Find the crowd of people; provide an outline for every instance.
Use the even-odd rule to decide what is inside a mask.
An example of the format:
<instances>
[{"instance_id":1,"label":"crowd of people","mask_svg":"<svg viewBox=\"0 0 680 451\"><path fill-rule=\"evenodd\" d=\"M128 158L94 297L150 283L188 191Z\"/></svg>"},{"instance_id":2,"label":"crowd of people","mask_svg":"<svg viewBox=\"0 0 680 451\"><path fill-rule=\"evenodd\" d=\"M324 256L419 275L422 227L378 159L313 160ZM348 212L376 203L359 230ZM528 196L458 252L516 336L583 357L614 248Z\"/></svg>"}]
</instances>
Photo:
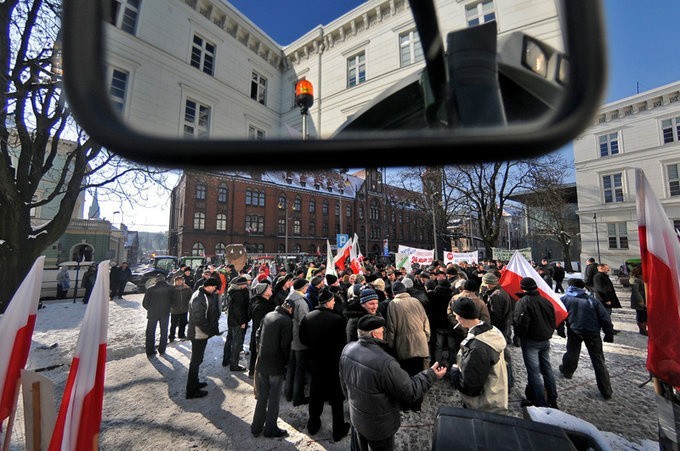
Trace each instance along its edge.
<instances>
[{"instance_id":1,"label":"crowd of people","mask_svg":"<svg viewBox=\"0 0 680 451\"><path fill-rule=\"evenodd\" d=\"M501 285L503 262L485 260L477 264L442 264L436 261L426 268L415 264L409 269L365 262L361 274L337 270L327 272L323 264L310 264L277 270L266 264L247 266L239 272L231 265L201 268L196 273L189 267L182 267L167 278L161 277L144 295L143 305L148 315L145 350L149 358L165 352L168 341L190 339L192 350L186 385L186 399L202 398L208 394L198 374L209 338L225 333L222 366L233 372L245 372L252 379L257 400L250 430L254 436L283 437L288 433L276 423L282 395L295 406L308 405L307 433L314 435L319 431L325 402L331 406L333 440L340 441L351 432L351 449L392 449L395 431L400 427L400 411L419 411L425 395L437 379L445 377L461 394L463 407L502 414L508 411L508 394L521 365L511 360L508 346L520 346L527 379L523 404L558 408L558 394L550 358L550 341L555 331L567 337L567 348L558 371L567 379L576 371L582 342L586 344L595 372L599 391L604 399L611 399L612 391L604 359L601 330L607 343L613 341L614 331L610 310L621 306L612 287L605 287L606 265L586 270L584 279L569 278L566 293L562 285L565 275L561 265L548 265L546 260L535 266L538 273L561 297L569 314L564 324L556 324L554 305L539 292L535 279L522 278L519 293L508 293ZM251 328L248 363L240 361L247 329ZM227 331L219 331L220 315L227 314ZM156 328L160 326L160 340L156 346ZM345 419L345 401L349 408L349 419Z\"/></svg>"}]
</instances>

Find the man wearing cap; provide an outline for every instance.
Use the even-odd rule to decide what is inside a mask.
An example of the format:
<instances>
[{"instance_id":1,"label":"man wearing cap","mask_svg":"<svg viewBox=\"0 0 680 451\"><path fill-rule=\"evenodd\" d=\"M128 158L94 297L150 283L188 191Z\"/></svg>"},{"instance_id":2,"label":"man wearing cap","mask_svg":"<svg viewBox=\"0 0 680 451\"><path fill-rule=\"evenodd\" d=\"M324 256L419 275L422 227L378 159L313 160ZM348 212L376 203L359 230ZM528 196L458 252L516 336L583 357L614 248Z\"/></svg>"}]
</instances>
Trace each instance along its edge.
<instances>
[{"instance_id":1,"label":"man wearing cap","mask_svg":"<svg viewBox=\"0 0 680 451\"><path fill-rule=\"evenodd\" d=\"M186 337L186 327L188 320L189 303L193 293L191 289L185 282L181 272L173 278L174 284L172 288L171 314L169 336L169 341L174 342L176 336L183 341ZM177 335L174 334L177 330Z\"/></svg>"},{"instance_id":2,"label":"man wearing cap","mask_svg":"<svg viewBox=\"0 0 680 451\"><path fill-rule=\"evenodd\" d=\"M281 305L276 307L274 311L267 313L255 333L258 350L255 371L256 375L257 401L251 426L251 432L255 437L264 432L265 437L284 437L288 435L287 431L279 428L277 424L282 384L291 348L293 322L292 318L293 310L293 304L287 299Z\"/></svg>"},{"instance_id":3,"label":"man wearing cap","mask_svg":"<svg viewBox=\"0 0 680 451\"><path fill-rule=\"evenodd\" d=\"M514 306L514 301L506 291L500 286L498 277L493 272L488 272L483 275L481 289L482 298L486 303L490 316L490 324L498 329L504 336L508 345L512 342L512 326ZM504 356L507 366L509 388L512 388L514 384L514 379L512 370L511 355L507 346L504 351Z\"/></svg>"},{"instance_id":4,"label":"man wearing cap","mask_svg":"<svg viewBox=\"0 0 680 451\"><path fill-rule=\"evenodd\" d=\"M323 276L315 275L311 280L307 291L305 297L308 305L309 311L314 310L318 304L318 299L319 293L324 286L325 280Z\"/></svg>"},{"instance_id":5,"label":"man wearing cap","mask_svg":"<svg viewBox=\"0 0 680 451\"><path fill-rule=\"evenodd\" d=\"M351 450L366 450L371 449L390 450L394 449L394 436L400 425L400 405L410 405L424 396L437 379L441 379L446 373L446 367L436 364L412 376L402 369L396 359L385 350L386 343L383 339L385 319L372 315L366 315L358 321L359 340L346 345L340 357L340 367L341 383L348 400L352 429Z\"/></svg>"},{"instance_id":6,"label":"man wearing cap","mask_svg":"<svg viewBox=\"0 0 680 451\"><path fill-rule=\"evenodd\" d=\"M247 279L243 276L238 276L230 285L227 291L228 303L227 323L228 327L228 332L224 347L222 363L223 367L229 366L231 372L244 372L246 368L239 364L239 358L243 345L246 328L250 318L248 314L249 309L250 297Z\"/></svg>"},{"instance_id":7,"label":"man wearing cap","mask_svg":"<svg viewBox=\"0 0 680 451\"><path fill-rule=\"evenodd\" d=\"M273 311L277 305L271 301L272 291L271 283L268 283L268 278L256 284L253 289L255 294L250 301L249 312L249 316L252 321L252 331L250 337L250 345L249 343L250 355L249 372L248 377L253 379L257 355L256 336L255 332L259 327L264 316L268 313Z\"/></svg>"},{"instance_id":8,"label":"man wearing cap","mask_svg":"<svg viewBox=\"0 0 680 451\"><path fill-rule=\"evenodd\" d=\"M288 295L293 284L293 277L292 273L287 273L278 277L275 282L272 289L272 296L271 300L276 306L281 305Z\"/></svg>"},{"instance_id":9,"label":"man wearing cap","mask_svg":"<svg viewBox=\"0 0 680 451\"><path fill-rule=\"evenodd\" d=\"M467 336L461 344L457 357L457 363L452 366L450 375L451 381L455 388L460 391L464 407L472 409L501 414L506 414L508 407L508 386L506 366L504 358L504 350L507 345L504 335L495 327L480 320L477 307L473 300L462 296L454 302L452 308L458 322L469 331Z\"/></svg>"},{"instance_id":10,"label":"man wearing cap","mask_svg":"<svg viewBox=\"0 0 680 451\"><path fill-rule=\"evenodd\" d=\"M357 329L357 325L360 318L366 315L376 315L382 317L379 311L379 303L377 294L373 289L365 288L361 290L358 301L358 303L354 302L350 306L344 313L347 319L346 332L347 342L358 340Z\"/></svg>"},{"instance_id":11,"label":"man wearing cap","mask_svg":"<svg viewBox=\"0 0 680 451\"><path fill-rule=\"evenodd\" d=\"M321 427L321 417L325 401L329 401L332 411L332 431L334 441L340 441L349 431L350 425L344 421L343 394L340 384L339 373L339 361L341 353L346 343L345 322L341 314L334 310L335 298L332 292L327 288L323 288L319 294L319 304L316 309L308 313L302 320L300 326L300 341L307 346L311 373L308 429L309 435L315 435Z\"/></svg>"},{"instance_id":12,"label":"man wearing cap","mask_svg":"<svg viewBox=\"0 0 680 451\"><path fill-rule=\"evenodd\" d=\"M160 337L158 347L158 351L161 355L165 353L168 339L168 328L172 303L172 288L166 281L162 275L156 278L156 283L146 291L142 303L143 308L147 310L147 319L145 348L147 356L151 357L156 354L155 347L155 334L157 325L160 325Z\"/></svg>"},{"instance_id":13,"label":"man wearing cap","mask_svg":"<svg viewBox=\"0 0 680 451\"><path fill-rule=\"evenodd\" d=\"M329 290L334 296L335 300L333 309L342 315L346 307L346 299L345 294L342 290L340 285L340 281L336 275L332 274L326 274L325 278L326 280L326 286ZM343 319L344 322L344 316Z\"/></svg>"},{"instance_id":14,"label":"man wearing cap","mask_svg":"<svg viewBox=\"0 0 680 451\"><path fill-rule=\"evenodd\" d=\"M527 373L528 382L526 390L527 400L523 403L541 407L550 407L557 408L557 390L554 376L550 361L550 340L555 330L556 324L554 308L550 301L541 296L535 282L532 278L526 277L520 280L520 288L524 291L517 296L521 296L515 307L513 322L515 333L519 336L523 358Z\"/></svg>"},{"instance_id":15,"label":"man wearing cap","mask_svg":"<svg viewBox=\"0 0 680 451\"><path fill-rule=\"evenodd\" d=\"M566 294L561 298L569 314L567 320L569 327L569 332L567 336L566 352L563 356L559 371L566 379L571 379L578 366L582 343L585 343L596 377L598 389L605 400L611 399L612 389L609 374L606 367L600 330L604 331L604 341L610 343L614 341L613 325L609 314L603 305L591 295L585 291L585 284L583 280L574 278L569 280Z\"/></svg>"},{"instance_id":16,"label":"man wearing cap","mask_svg":"<svg viewBox=\"0 0 680 451\"><path fill-rule=\"evenodd\" d=\"M187 337L192 342L191 356L186 385L186 399L205 397L209 392L200 389L207 386L207 382L199 382L199 369L203 359L208 339L220 333L219 328L220 306L215 292L219 284L218 279L207 279L201 287L193 293L190 303Z\"/></svg>"},{"instance_id":17,"label":"man wearing cap","mask_svg":"<svg viewBox=\"0 0 680 451\"><path fill-rule=\"evenodd\" d=\"M192 287L194 291L198 290L210 277L212 273L210 270L207 269L202 272L202 277L197 280L196 281Z\"/></svg>"},{"instance_id":18,"label":"man wearing cap","mask_svg":"<svg viewBox=\"0 0 680 451\"><path fill-rule=\"evenodd\" d=\"M301 321L309 311L305 296L310 283L307 279L301 278L294 281L293 288L286 300L294 306L293 317L293 335L289 360L286 378L285 393L287 401L292 401L294 406L305 404L309 403L309 398L305 396L305 389L307 365L307 347L301 342L299 333Z\"/></svg>"}]
</instances>

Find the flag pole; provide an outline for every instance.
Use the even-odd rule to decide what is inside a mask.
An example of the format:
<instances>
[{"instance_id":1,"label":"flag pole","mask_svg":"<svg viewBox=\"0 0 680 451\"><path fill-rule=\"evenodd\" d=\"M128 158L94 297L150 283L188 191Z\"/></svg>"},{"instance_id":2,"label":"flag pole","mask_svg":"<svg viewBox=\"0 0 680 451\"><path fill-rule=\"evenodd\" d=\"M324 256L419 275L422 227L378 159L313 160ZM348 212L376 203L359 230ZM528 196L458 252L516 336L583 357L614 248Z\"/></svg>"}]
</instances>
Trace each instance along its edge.
<instances>
[{"instance_id":1,"label":"flag pole","mask_svg":"<svg viewBox=\"0 0 680 451\"><path fill-rule=\"evenodd\" d=\"M16 414L18 397L19 391L19 384L17 384L15 390L14 396L13 407L10 416L9 415L7 426L3 440L3 446L2 450L7 451L9 450L11 435L13 429L13 425ZM2 423L0 423L0 432L2 429Z\"/></svg>"}]
</instances>

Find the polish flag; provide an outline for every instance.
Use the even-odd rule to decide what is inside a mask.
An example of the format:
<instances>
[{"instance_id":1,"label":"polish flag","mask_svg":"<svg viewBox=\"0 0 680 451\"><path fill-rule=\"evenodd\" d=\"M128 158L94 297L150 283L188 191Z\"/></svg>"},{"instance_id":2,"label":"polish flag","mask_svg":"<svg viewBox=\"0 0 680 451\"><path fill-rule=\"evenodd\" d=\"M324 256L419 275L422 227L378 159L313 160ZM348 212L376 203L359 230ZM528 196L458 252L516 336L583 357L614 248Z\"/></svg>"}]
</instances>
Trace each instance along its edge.
<instances>
[{"instance_id":1,"label":"polish flag","mask_svg":"<svg viewBox=\"0 0 680 451\"><path fill-rule=\"evenodd\" d=\"M355 232L352 246L350 250L350 267L352 270L353 274L360 274L362 271L362 266L363 256L360 251L358 235Z\"/></svg>"},{"instance_id":2,"label":"polish flag","mask_svg":"<svg viewBox=\"0 0 680 451\"><path fill-rule=\"evenodd\" d=\"M516 293L523 291L520 287L520 282L523 277L530 277L535 281L538 288L538 293L552 303L555 311L556 325L558 325L567 317L568 313L560 298L521 254L519 251L515 251L512 257L502 272L502 276L499 283L513 299L518 300Z\"/></svg>"},{"instance_id":3,"label":"polish flag","mask_svg":"<svg viewBox=\"0 0 680 451\"><path fill-rule=\"evenodd\" d=\"M333 256L331 246L329 241L327 238L327 246L326 253L327 257L326 262L326 274L337 275L334 264L333 260Z\"/></svg>"},{"instance_id":4,"label":"polish flag","mask_svg":"<svg viewBox=\"0 0 680 451\"><path fill-rule=\"evenodd\" d=\"M19 287L8 305L4 314L0 319L0 382L0 424L13 413L16 402L21 369L25 367L29 353L32 335L36 319L42 282L45 256L41 256L36 259L31 269Z\"/></svg>"},{"instance_id":5,"label":"polish flag","mask_svg":"<svg viewBox=\"0 0 680 451\"><path fill-rule=\"evenodd\" d=\"M667 215L650 186L643 171L636 168L636 200L638 220L638 227L643 278L645 283L648 320L648 346L647 369L660 380L673 386L680 387L680 319L680 242Z\"/></svg>"},{"instance_id":6,"label":"polish flag","mask_svg":"<svg viewBox=\"0 0 680 451\"><path fill-rule=\"evenodd\" d=\"M69 375L66 384L60 408L49 447L50 451L96 450L98 446L98 438L101 421L105 370L109 306L109 260L99 263L95 284L84 316Z\"/></svg>"},{"instance_id":7,"label":"polish flag","mask_svg":"<svg viewBox=\"0 0 680 451\"><path fill-rule=\"evenodd\" d=\"M353 240L349 239L342 247L338 249L336 255L333 259L333 267L337 267L340 271L344 271L346 266L346 259L350 257L350 251L353 245Z\"/></svg>"}]
</instances>

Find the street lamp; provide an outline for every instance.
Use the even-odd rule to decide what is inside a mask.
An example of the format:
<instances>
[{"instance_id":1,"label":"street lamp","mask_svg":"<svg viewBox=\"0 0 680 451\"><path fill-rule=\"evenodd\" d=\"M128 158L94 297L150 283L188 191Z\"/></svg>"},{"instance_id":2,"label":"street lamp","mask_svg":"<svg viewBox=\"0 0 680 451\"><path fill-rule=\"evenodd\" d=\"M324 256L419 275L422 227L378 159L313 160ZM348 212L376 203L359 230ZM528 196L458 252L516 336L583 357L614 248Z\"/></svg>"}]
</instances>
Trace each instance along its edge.
<instances>
[{"instance_id":1,"label":"street lamp","mask_svg":"<svg viewBox=\"0 0 680 451\"><path fill-rule=\"evenodd\" d=\"M278 208L284 212L285 216L285 238L284 251L287 255L288 253L288 213L286 203L287 205L287 199L284 198L284 201L278 203Z\"/></svg>"},{"instance_id":2,"label":"street lamp","mask_svg":"<svg viewBox=\"0 0 680 451\"><path fill-rule=\"evenodd\" d=\"M123 215L121 211L114 211L113 214L114 219L116 214L120 214L121 216L120 229L119 227L120 232L120 236L118 238L117 242L116 259L118 264L122 263L121 259L120 258L120 245L122 237L123 236L122 231Z\"/></svg>"},{"instance_id":3,"label":"street lamp","mask_svg":"<svg viewBox=\"0 0 680 451\"><path fill-rule=\"evenodd\" d=\"M600 249L599 236L598 226L597 219L597 215L596 211L593 215L593 219L595 224L595 229L596 239L597 251L598 263L601 263Z\"/></svg>"},{"instance_id":4,"label":"street lamp","mask_svg":"<svg viewBox=\"0 0 680 451\"><path fill-rule=\"evenodd\" d=\"M435 192L430 195L432 212L433 228L434 251L434 259L437 260L438 251L437 248L437 239L436 220L435 203L434 198L439 195L439 192Z\"/></svg>"},{"instance_id":5,"label":"street lamp","mask_svg":"<svg viewBox=\"0 0 680 451\"><path fill-rule=\"evenodd\" d=\"M300 112L302 116L302 139L306 141L307 137L307 118L309 109L313 104L314 99L313 94L313 88L312 83L304 79L302 79L296 83L295 90L295 97L296 105L300 108Z\"/></svg>"}]
</instances>

